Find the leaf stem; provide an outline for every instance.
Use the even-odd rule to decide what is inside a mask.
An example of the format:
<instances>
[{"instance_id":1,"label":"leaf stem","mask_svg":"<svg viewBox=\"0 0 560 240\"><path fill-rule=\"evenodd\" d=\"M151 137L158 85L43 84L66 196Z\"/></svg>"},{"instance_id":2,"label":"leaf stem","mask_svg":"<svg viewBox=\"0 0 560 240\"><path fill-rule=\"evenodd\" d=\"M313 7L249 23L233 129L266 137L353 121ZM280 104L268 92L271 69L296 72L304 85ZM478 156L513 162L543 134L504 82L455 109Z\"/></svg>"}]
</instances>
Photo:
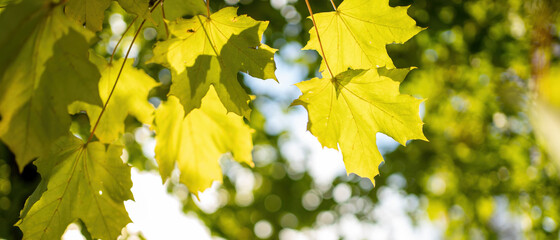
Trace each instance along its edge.
<instances>
[{"instance_id":1,"label":"leaf stem","mask_svg":"<svg viewBox=\"0 0 560 240\"><path fill-rule=\"evenodd\" d=\"M331 3L335 11L337 10L335 3L334 4L333 0L330 0Z\"/></svg>"},{"instance_id":2,"label":"leaf stem","mask_svg":"<svg viewBox=\"0 0 560 240\"><path fill-rule=\"evenodd\" d=\"M311 7L309 3L309 0L305 0L308 10L312 19L313 23L317 36L317 37L322 55L325 62L325 64L328 70L332 77L333 78L335 77L331 70L331 69L328 63L327 58L324 51L322 43L317 26ZM332 3L332 0L331 1ZM334 4L333 5L334 7Z\"/></svg>"},{"instance_id":3,"label":"leaf stem","mask_svg":"<svg viewBox=\"0 0 560 240\"><path fill-rule=\"evenodd\" d=\"M150 13L152 13L157 7L157 6L161 4L162 6L162 10L163 8L163 4L164 0L158 0L160 1L156 2L152 8L151 10L150 8ZM164 17L163 15L162 17ZM165 22L164 20L163 22Z\"/></svg>"},{"instance_id":4,"label":"leaf stem","mask_svg":"<svg viewBox=\"0 0 560 240\"><path fill-rule=\"evenodd\" d=\"M169 38L169 31L168 26L166 22L166 21L161 21L163 22L166 32L166 39ZM165 17L164 4L164 0L162 0L161 3L162 18L164 18L161 20L163 20L167 17Z\"/></svg>"},{"instance_id":5,"label":"leaf stem","mask_svg":"<svg viewBox=\"0 0 560 240\"><path fill-rule=\"evenodd\" d=\"M98 117L89 137L85 145L87 146L88 143L92 140L101 118L102 117L113 94L115 90L119 80L124 67L128 58L130 52L134 43L140 32L143 26L146 21L146 19L144 19L140 25L134 36L125 56L114 84L108 97L100 113L99 117Z\"/></svg>"},{"instance_id":6,"label":"leaf stem","mask_svg":"<svg viewBox=\"0 0 560 240\"><path fill-rule=\"evenodd\" d=\"M123 33L121 37L115 46L112 52L112 54L110 58L109 64L112 64L113 59L117 49L119 45L123 39L125 35L128 31L133 25L136 20L137 20L138 16L136 17L135 17Z\"/></svg>"},{"instance_id":7,"label":"leaf stem","mask_svg":"<svg viewBox=\"0 0 560 240\"><path fill-rule=\"evenodd\" d=\"M206 4L207 12L207 18L210 19L210 13L209 0L205 0Z\"/></svg>"},{"instance_id":8,"label":"leaf stem","mask_svg":"<svg viewBox=\"0 0 560 240\"><path fill-rule=\"evenodd\" d=\"M101 111L91 132L89 137L84 146L85 147L87 147L87 144L92 141L95 132L97 128L101 118L103 115L112 96L116 88L118 82L127 60L132 47L142 28L146 21L146 19L144 19L140 25L133 38L128 49L116 79L114 84L108 97ZM161 3L163 9L163 0L159 0L150 11L151 14L160 3ZM111 64L115 51L114 49L113 54L111 57ZM125 32L133 25L132 22ZM118 45L118 42L115 48L116 49ZM137 17L133 20L135 20L139 17ZM120 41L119 39L119 43L122 39L122 36ZM124 32L123 35L124 37Z\"/></svg>"}]
</instances>

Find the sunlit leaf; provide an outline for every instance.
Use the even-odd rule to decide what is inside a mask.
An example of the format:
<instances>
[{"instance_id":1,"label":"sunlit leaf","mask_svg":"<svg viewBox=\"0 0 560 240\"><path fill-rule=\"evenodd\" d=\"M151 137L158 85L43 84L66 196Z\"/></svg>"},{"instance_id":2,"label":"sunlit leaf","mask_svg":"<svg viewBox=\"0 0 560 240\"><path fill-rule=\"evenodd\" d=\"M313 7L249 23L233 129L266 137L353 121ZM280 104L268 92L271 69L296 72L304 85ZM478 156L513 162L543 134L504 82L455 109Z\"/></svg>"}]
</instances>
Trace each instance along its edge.
<instances>
[{"instance_id":1,"label":"sunlit leaf","mask_svg":"<svg viewBox=\"0 0 560 240\"><path fill-rule=\"evenodd\" d=\"M170 96L167 102L162 103L156 111L155 123L156 139L156 159L158 163L160 174L164 180L169 177L176 163L181 173L180 180L188 187L189 191L195 194L211 186L213 181L222 181L222 172L218 161L224 153L231 152L237 161L253 165L251 153L252 148L251 129L244 123L243 118L232 113L228 113L221 103L215 90L210 88L207 95L203 98L200 109L194 109L185 118L183 108L176 97Z\"/></svg>"},{"instance_id":2,"label":"sunlit leaf","mask_svg":"<svg viewBox=\"0 0 560 240\"><path fill-rule=\"evenodd\" d=\"M15 153L18 164L21 169L32 160L48 150L50 145L58 138L67 134L70 124L70 118L67 111L67 105L77 100L100 105L101 101L97 92L97 82L100 76L99 72L93 64L88 61L87 53L89 46L83 36L71 29L67 23L68 19L59 11L54 10L45 14L49 16L45 19L38 19L36 25L29 27L31 32L24 36L23 32L17 31L12 35L0 37L0 41L7 43L6 52L14 54L10 56L0 56L0 62L4 62L5 58L13 57L13 62L0 71L4 71L0 84L0 114L2 118L0 122L0 137L10 148ZM5 40L11 36L16 37L16 40ZM1 18L0 25L8 24ZM14 51L18 46L20 51ZM14 41L21 41L20 45ZM14 13L10 11L5 14Z\"/></svg>"},{"instance_id":3,"label":"sunlit leaf","mask_svg":"<svg viewBox=\"0 0 560 240\"><path fill-rule=\"evenodd\" d=\"M237 75L240 70L254 77L266 79L270 78L275 79L274 71L275 67L273 57L275 50L261 43L261 37L268 24L267 22L260 22L244 15L236 16L236 8L229 7L212 14L210 19L200 14L189 20L179 19L169 24L170 33L176 37L156 44L151 62L160 63L170 68L174 76L170 94L178 97L187 114L193 109L199 107L201 99L206 95L210 85L214 85L220 99L228 111L247 117L249 116L250 110L248 105L249 97L238 81Z\"/></svg>"},{"instance_id":4,"label":"sunlit leaf","mask_svg":"<svg viewBox=\"0 0 560 240\"><path fill-rule=\"evenodd\" d=\"M204 1L196 0L167 0L163 2L163 12L159 5L151 14L154 21L145 22L147 27L154 27L157 32L157 40L165 40L168 38L169 30L165 27L167 26L165 20L171 21L183 17L190 18L193 16L206 13L206 9ZM165 18L162 16L165 11Z\"/></svg>"},{"instance_id":5,"label":"sunlit leaf","mask_svg":"<svg viewBox=\"0 0 560 240\"><path fill-rule=\"evenodd\" d=\"M367 69L386 66L390 69L394 67L393 63L386 50L386 45L393 43L403 43L423 29L417 27L415 21L407 15L407 7L389 7L389 0L344 0L334 12L319 13L314 15L319 33L329 65L335 76L349 69ZM310 41L303 49L317 50L322 56L319 43L315 29L310 29ZM323 63L320 70L324 71L326 67Z\"/></svg>"},{"instance_id":6,"label":"sunlit leaf","mask_svg":"<svg viewBox=\"0 0 560 240\"><path fill-rule=\"evenodd\" d=\"M175 20L182 17L191 17L197 15L206 13L206 9L204 1L192 0L164 0L164 10L166 15L166 19L171 20Z\"/></svg>"},{"instance_id":7,"label":"sunlit leaf","mask_svg":"<svg viewBox=\"0 0 560 240\"><path fill-rule=\"evenodd\" d=\"M426 140L422 132L422 122L419 115L419 106L422 101L411 96L398 93L400 83L380 74L374 69L369 70L349 70L338 75L332 79L322 79L316 78L296 84L304 94L293 103L305 106L309 113L308 130L316 136L323 146L341 150L345 164L348 173L354 173L372 180L379 173L378 168L383 159L376 145L376 133L381 132L390 136L398 142L405 145L407 140L414 139ZM403 75L400 73L389 72L393 75Z\"/></svg>"},{"instance_id":8,"label":"sunlit leaf","mask_svg":"<svg viewBox=\"0 0 560 240\"><path fill-rule=\"evenodd\" d=\"M106 148L102 143L96 142L89 143L85 147L83 142L74 137L63 137L54 145L52 154L39 158L35 163L41 175L42 181L40 186L27 202L22 214L22 218L17 224L24 233L24 239L60 239L68 225L78 220L84 222L93 238L106 239L116 239L121 234L121 230L130 220L124 206L123 201L134 198L129 189L133 186L130 177L130 167L123 163L120 157L122 150L122 146L110 145Z\"/></svg>"},{"instance_id":9,"label":"sunlit leaf","mask_svg":"<svg viewBox=\"0 0 560 240\"><path fill-rule=\"evenodd\" d=\"M102 30L104 15L105 10L110 6L112 0L69 0L64 9L64 11L68 16L89 29L93 31L98 31Z\"/></svg>"},{"instance_id":10,"label":"sunlit leaf","mask_svg":"<svg viewBox=\"0 0 560 240\"><path fill-rule=\"evenodd\" d=\"M95 131L96 136L102 143L111 143L118 139L120 135L124 133L125 126L124 121L129 113L143 123L148 124L152 123L154 108L147 100L148 96L150 90L157 85L156 81L143 71L132 66L134 59L129 59L125 65L121 74L119 81L111 99ZM99 84L99 93L102 101L106 102L111 91L124 60L124 58L114 62L110 65L103 58L96 56L89 56L97 65L102 75ZM103 107L82 102L75 102L69 108L69 113L74 114L83 111L87 112L92 130Z\"/></svg>"},{"instance_id":11,"label":"sunlit leaf","mask_svg":"<svg viewBox=\"0 0 560 240\"><path fill-rule=\"evenodd\" d=\"M149 1L151 0L118 0L120 6L124 9L129 13L134 14L138 16L146 19L150 18L149 5Z\"/></svg>"}]
</instances>

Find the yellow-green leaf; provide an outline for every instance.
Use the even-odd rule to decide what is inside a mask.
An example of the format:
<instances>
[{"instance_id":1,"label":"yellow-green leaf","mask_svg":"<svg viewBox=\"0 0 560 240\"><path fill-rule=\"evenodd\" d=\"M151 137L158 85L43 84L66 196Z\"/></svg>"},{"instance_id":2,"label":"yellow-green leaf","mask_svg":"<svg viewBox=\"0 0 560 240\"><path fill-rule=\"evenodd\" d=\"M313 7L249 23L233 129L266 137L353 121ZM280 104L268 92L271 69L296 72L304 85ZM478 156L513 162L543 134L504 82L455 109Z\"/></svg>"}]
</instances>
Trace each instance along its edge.
<instances>
[{"instance_id":1,"label":"yellow-green leaf","mask_svg":"<svg viewBox=\"0 0 560 240\"><path fill-rule=\"evenodd\" d=\"M386 44L397 43L403 43L423 29L417 27L415 21L407 15L407 7L389 7L389 0L344 0L334 12L319 13L314 15L319 33L329 65L335 76L350 68L355 69L366 69L382 67L394 68L393 63L386 50ZM316 50L322 55L316 32L312 27L310 31L310 39L304 50L310 49ZM321 71L325 70L324 62L321 67Z\"/></svg>"},{"instance_id":2,"label":"yellow-green leaf","mask_svg":"<svg viewBox=\"0 0 560 240\"><path fill-rule=\"evenodd\" d=\"M117 239L123 227L131 221L122 202L133 198L130 189L132 185L130 173L130 167L123 163L120 157L122 150L122 146L110 145L106 148L101 142L91 142L86 146L77 138L70 136L62 138L56 142L52 152L48 155L40 158L35 162L42 179L40 186L27 202L22 213L22 218L17 224L23 232L25 239L60 239L68 225L78 220L84 222L92 237L98 239Z\"/></svg>"},{"instance_id":3,"label":"yellow-green leaf","mask_svg":"<svg viewBox=\"0 0 560 240\"><path fill-rule=\"evenodd\" d=\"M187 115L193 108L198 108L210 85L214 85L221 101L228 110L242 116L248 117L250 112L248 105L249 97L241 86L237 77L239 71L245 72L254 77L266 79L270 78L275 79L274 71L275 66L273 57L275 50L265 45L260 43L262 34L269 22L260 22L244 15L240 16L236 15L237 8L227 7L213 14L208 18L200 14L189 20L179 19L169 24L170 33L177 37L156 44L151 62L159 63L171 69L173 78L170 94L179 97Z\"/></svg>"},{"instance_id":4,"label":"yellow-green leaf","mask_svg":"<svg viewBox=\"0 0 560 240\"><path fill-rule=\"evenodd\" d=\"M422 131L422 122L419 116L419 105L423 100L399 93L399 83L402 79L393 80L386 76L378 74L376 69L369 70L348 70L331 79L322 79L316 78L296 84L304 94L293 103L305 106L309 114L308 130L317 137L323 146L341 150L346 168L348 173L354 173L372 180L379 173L378 168L383 159L376 146L376 133L380 132L390 136L401 144L405 145L407 140L414 139L426 140ZM401 70L382 70L389 76L399 76L404 77Z\"/></svg>"},{"instance_id":5,"label":"yellow-green leaf","mask_svg":"<svg viewBox=\"0 0 560 240\"><path fill-rule=\"evenodd\" d=\"M126 63L122 71L119 81L95 132L96 137L103 143L111 143L118 139L124 132L124 121L129 113L143 123L148 124L152 123L154 108L147 100L148 96L150 90L157 85L156 81L143 71L132 66L134 59L129 59ZM99 93L102 101L106 102L114 84L124 59L120 59L109 65L104 58L94 55L89 56L97 65L101 73L101 78L99 82ZM87 112L92 130L103 107L82 102L75 102L69 108L69 113L74 114L83 111Z\"/></svg>"},{"instance_id":6,"label":"yellow-green leaf","mask_svg":"<svg viewBox=\"0 0 560 240\"><path fill-rule=\"evenodd\" d=\"M171 20L175 20L178 18L185 17L189 16L190 17L197 15L206 13L206 9L204 1L192 0L164 0L164 10L166 15L166 19Z\"/></svg>"},{"instance_id":7,"label":"yellow-green leaf","mask_svg":"<svg viewBox=\"0 0 560 240\"><path fill-rule=\"evenodd\" d=\"M163 3L163 7L165 14L165 21L162 13L161 5L150 14L155 22L146 22L147 27L151 26L156 28L157 32L157 40L166 40L168 37L168 31L166 28L166 20L176 20L177 18L186 17L190 18L196 15L202 14L206 13L206 7L204 1L196 0L165 0Z\"/></svg>"},{"instance_id":8,"label":"yellow-green leaf","mask_svg":"<svg viewBox=\"0 0 560 240\"><path fill-rule=\"evenodd\" d=\"M52 56L54 43L61 37L67 33L70 28L85 33L81 27L70 24L68 19L62 12L62 8L52 5L49 1L35 0L27 0L7 6L7 10L0 15L0 53L0 98L0 131L0 135L6 131L11 118L18 109L27 102L32 95L33 89L39 85L39 81L45 67L45 62Z\"/></svg>"},{"instance_id":9,"label":"yellow-green leaf","mask_svg":"<svg viewBox=\"0 0 560 240\"><path fill-rule=\"evenodd\" d=\"M97 90L97 85L100 75L96 67L88 61L87 53L89 46L83 36L70 28L60 26L68 26L61 20L68 20L61 14L52 13L53 17L44 19L45 23L39 23L38 30L29 37L22 39L28 41L21 48L21 52L15 52L15 61L5 72L0 81L0 114L2 118L0 122L0 137L14 153L20 170L33 159L48 151L50 144L60 137L68 133L71 121L67 111L68 105L74 101L83 101L88 103L102 105ZM55 42L59 35L63 36ZM34 54L40 50L42 54ZM5 22L0 22L0 27ZM48 60L44 59L49 56Z\"/></svg>"},{"instance_id":10,"label":"yellow-green leaf","mask_svg":"<svg viewBox=\"0 0 560 240\"><path fill-rule=\"evenodd\" d=\"M214 89L210 88L207 95L203 98L201 108L192 110L185 118L183 108L176 97L170 96L167 102L163 102L156 111L155 121L156 141L156 158L161 176L164 181L169 177L176 163L181 173L180 180L188 187L189 191L195 194L211 186L213 181L222 181L222 172L218 161L224 153L231 152L237 161L253 165L251 152L252 146L251 129L244 123L243 118L232 113L228 113L221 103Z\"/></svg>"},{"instance_id":11,"label":"yellow-green leaf","mask_svg":"<svg viewBox=\"0 0 560 240\"><path fill-rule=\"evenodd\" d=\"M2 54L0 54L0 79L4 75L8 68L18 60L17 56L33 50L28 50L24 47L31 48L26 45L35 45L30 40L41 33L43 28L49 27L55 30L53 35L58 35L56 25L48 24L44 24L51 14L54 9L45 5L45 2L39 1L24 1L17 4L13 4L6 7L7 11L0 14L0 39L0 47ZM48 42L55 42L49 38L40 40L51 40ZM4 92L0 97L4 96ZM48 51L50 49L44 49Z\"/></svg>"},{"instance_id":12,"label":"yellow-green leaf","mask_svg":"<svg viewBox=\"0 0 560 240\"><path fill-rule=\"evenodd\" d=\"M118 0L119 5L129 13L134 14L140 17L147 19L151 19L151 14L149 10L149 1L151 0Z\"/></svg>"},{"instance_id":13,"label":"yellow-green leaf","mask_svg":"<svg viewBox=\"0 0 560 240\"><path fill-rule=\"evenodd\" d=\"M79 23L85 25L89 29L96 32L102 30L105 10L110 6L112 0L69 0L64 9L66 14L73 19Z\"/></svg>"}]
</instances>

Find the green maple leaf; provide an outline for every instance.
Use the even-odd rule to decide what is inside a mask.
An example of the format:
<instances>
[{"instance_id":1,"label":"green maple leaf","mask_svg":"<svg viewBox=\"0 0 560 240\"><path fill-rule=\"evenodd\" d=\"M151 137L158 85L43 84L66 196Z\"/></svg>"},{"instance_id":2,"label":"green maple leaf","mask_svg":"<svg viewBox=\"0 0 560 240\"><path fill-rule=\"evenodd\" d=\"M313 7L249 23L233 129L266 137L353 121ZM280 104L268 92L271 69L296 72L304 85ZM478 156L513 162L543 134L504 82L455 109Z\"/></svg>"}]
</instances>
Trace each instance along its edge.
<instances>
[{"instance_id":1,"label":"green maple leaf","mask_svg":"<svg viewBox=\"0 0 560 240\"><path fill-rule=\"evenodd\" d=\"M93 238L106 239L117 239L123 227L131 221L122 202L133 198L131 191L132 183L130 173L130 167L123 163L120 157L122 153L122 146L110 145L106 148L102 143L92 142L86 145L80 140L72 136L62 138L55 143L51 154L40 158L35 163L42 179L38 188L27 201L21 215L21 219L17 224L23 232L25 239L60 239L69 224L79 220L85 223L89 232Z\"/></svg>"},{"instance_id":2,"label":"green maple leaf","mask_svg":"<svg viewBox=\"0 0 560 240\"><path fill-rule=\"evenodd\" d=\"M150 19L151 15L149 9L149 1L151 0L118 0L119 5L129 13L134 14L138 16L146 19Z\"/></svg>"},{"instance_id":3,"label":"green maple leaf","mask_svg":"<svg viewBox=\"0 0 560 240\"><path fill-rule=\"evenodd\" d=\"M407 7L390 7L387 0L344 0L335 12L318 13L314 15L319 33L325 52L329 66L335 75L350 69L367 69L381 67L395 68L386 50L386 44L397 43L403 43L422 30L422 28L417 27L415 21L407 15ZM309 31L310 39L304 50L310 49L316 50L322 55L322 53L315 29L313 28ZM321 67L321 72L326 69L324 62ZM376 6L373 10L370 6Z\"/></svg>"},{"instance_id":4,"label":"green maple leaf","mask_svg":"<svg viewBox=\"0 0 560 240\"><path fill-rule=\"evenodd\" d=\"M158 40L165 40L169 37L168 35L168 31L166 28L167 20L171 21L183 17L192 17L197 15L206 13L206 7L204 1L196 0L165 0L163 6L165 14L165 18L163 17L162 10L158 8L151 14L155 22L147 22L146 25L148 27L152 27L156 28Z\"/></svg>"},{"instance_id":5,"label":"green maple leaf","mask_svg":"<svg viewBox=\"0 0 560 240\"><path fill-rule=\"evenodd\" d=\"M45 64L46 60L52 56L54 43L63 36L71 29L81 33L89 41L94 35L75 24L69 23L69 19L63 14L61 7L49 1L35 0L28 0L7 6L7 11L3 12L0 16L0 49L2 53L0 56L0 80L3 85L0 91L8 89L8 87L17 88L13 82L19 82L19 88L26 88L30 85L37 85ZM18 89L9 89L11 91L0 92L0 99L5 96L14 92L21 95L24 90Z\"/></svg>"},{"instance_id":6,"label":"green maple leaf","mask_svg":"<svg viewBox=\"0 0 560 240\"><path fill-rule=\"evenodd\" d=\"M67 134L71 121L67 111L67 106L74 101L80 100L92 104L102 104L96 89L100 75L95 66L88 61L87 52L89 46L84 37L71 26L59 7L51 10L50 5L44 6L44 2L38 5L33 1L25 1L20 4L13 6L12 10L4 12L0 18L0 27L12 25L10 17L23 24L17 29L8 26L9 32L1 35L0 40L1 51L8 54L0 56L0 63L5 64L0 67L0 113L2 117L0 121L0 137L14 153L20 170L33 159L48 151L50 144L60 137ZM18 13L16 9L25 10L32 9L23 17L15 17L12 13ZM34 13L41 14L35 19Z\"/></svg>"},{"instance_id":7,"label":"green maple leaf","mask_svg":"<svg viewBox=\"0 0 560 240\"><path fill-rule=\"evenodd\" d=\"M154 55L150 62L160 63L171 69L173 82L169 93L178 97L183 105L186 114L200 106L201 99L206 95L210 85L214 85L220 99L227 110L242 116L249 117L250 109L247 103L250 99L240 84L237 75L239 71L246 72L254 77L266 79L270 78L276 79L274 74L275 66L273 57L275 50L260 42L263 33L269 22L260 22L244 15L240 16L236 15L237 8L227 7L213 14L208 18L200 14L189 20L179 19L169 24L170 33L177 37L156 44Z\"/></svg>"},{"instance_id":8,"label":"green maple leaf","mask_svg":"<svg viewBox=\"0 0 560 240\"><path fill-rule=\"evenodd\" d=\"M96 32L102 30L103 26L104 14L105 10L110 6L112 0L69 0L64 9L65 13L71 18L78 22L79 24L84 25L89 29Z\"/></svg>"},{"instance_id":9,"label":"green maple leaf","mask_svg":"<svg viewBox=\"0 0 560 240\"><path fill-rule=\"evenodd\" d=\"M150 90L157 85L156 81L143 71L132 66L134 59L129 59L123 69L118 84L104 113L94 133L102 143L111 143L118 139L124 132L125 127L124 122L128 114L135 116L141 123L150 124L153 120L154 107L147 101L148 95ZM91 54L90 58L98 67L101 73L101 78L99 82L99 93L102 101L106 102L120 69L124 59L117 60L109 66L106 60L96 55ZM75 102L69 107L69 111L72 115L81 111L86 111L89 117L91 129L91 132L103 107L82 102Z\"/></svg>"},{"instance_id":10,"label":"green maple leaf","mask_svg":"<svg viewBox=\"0 0 560 240\"><path fill-rule=\"evenodd\" d=\"M222 181L222 172L218 161L224 153L231 152L237 161L253 165L251 152L252 146L251 129L244 123L243 118L226 110L222 105L215 90L211 87L203 100L200 109L194 109L185 118L183 108L176 97L170 96L167 102L163 102L156 111L155 121L156 141L156 158L162 180L168 179L176 163L181 173L180 180L188 187L189 191L195 194L211 186L213 181Z\"/></svg>"},{"instance_id":11,"label":"green maple leaf","mask_svg":"<svg viewBox=\"0 0 560 240\"><path fill-rule=\"evenodd\" d=\"M375 69L369 70L348 70L331 79L322 79L316 78L296 84L303 94L293 103L305 106L309 114L308 130L317 137L323 146L341 150L347 171L369 178L373 181L375 176L379 173L378 168L383 159L376 146L376 133L381 132L388 135L404 146L407 140L414 139L426 140L422 132L422 122L419 116L419 105L423 100L399 93L399 82L393 80L387 76L404 78L406 70L381 70L382 75Z\"/></svg>"},{"instance_id":12,"label":"green maple leaf","mask_svg":"<svg viewBox=\"0 0 560 240\"><path fill-rule=\"evenodd\" d=\"M166 15L166 19L171 20L175 20L182 17L190 16L190 17L206 13L206 7L204 1L192 0L164 0L164 10Z\"/></svg>"}]
</instances>

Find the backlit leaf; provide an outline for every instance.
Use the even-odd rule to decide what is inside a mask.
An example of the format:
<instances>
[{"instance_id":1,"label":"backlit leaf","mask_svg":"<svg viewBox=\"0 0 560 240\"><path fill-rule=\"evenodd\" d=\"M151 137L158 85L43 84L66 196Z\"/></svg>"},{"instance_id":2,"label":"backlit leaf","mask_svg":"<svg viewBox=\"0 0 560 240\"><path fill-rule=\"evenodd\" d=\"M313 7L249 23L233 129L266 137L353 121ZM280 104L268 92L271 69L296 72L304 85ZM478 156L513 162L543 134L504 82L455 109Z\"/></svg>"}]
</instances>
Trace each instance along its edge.
<instances>
[{"instance_id":1,"label":"backlit leaf","mask_svg":"<svg viewBox=\"0 0 560 240\"><path fill-rule=\"evenodd\" d=\"M269 22L260 22L244 15L236 16L236 8L229 7L212 14L210 19L200 14L189 20L179 19L169 24L170 33L177 37L158 43L154 49L154 57L149 61L162 64L170 68L174 77L170 94L179 97L187 115L192 109L199 107L201 99L206 95L210 85L214 85L219 97L227 110L248 118L250 111L248 105L249 97L240 84L237 78L238 71L243 71L254 77L266 79L270 78L275 79L274 71L275 67L273 57L275 50L261 43L261 37Z\"/></svg>"},{"instance_id":2,"label":"backlit leaf","mask_svg":"<svg viewBox=\"0 0 560 240\"><path fill-rule=\"evenodd\" d=\"M419 116L419 105L423 100L399 93L399 82L378 74L377 69L369 70L349 70L338 75L333 79L322 79L316 78L296 84L304 94L293 103L305 106L309 113L308 130L317 137L323 146L341 150L345 164L348 173L354 173L372 180L379 173L378 168L383 159L376 145L376 133L380 132L388 135L405 146L407 140L414 139L426 140L422 132L422 122ZM382 70L388 75L404 77L401 70L388 71Z\"/></svg>"},{"instance_id":3,"label":"backlit leaf","mask_svg":"<svg viewBox=\"0 0 560 240\"><path fill-rule=\"evenodd\" d=\"M102 143L111 143L118 139L120 135L124 133L124 121L129 113L143 123L148 124L152 123L154 108L147 100L148 96L150 90L157 85L156 81L143 71L132 66L134 59L129 59L125 65L114 93L95 131L96 136ZM102 101L106 102L116 79L124 59L120 59L109 65L106 60L98 56L89 57L96 63L101 73L101 78L99 82L99 93ZM102 109L101 106L80 102L75 102L69 108L69 113L74 114L83 111L87 111L92 130Z\"/></svg>"},{"instance_id":4,"label":"backlit leaf","mask_svg":"<svg viewBox=\"0 0 560 240\"><path fill-rule=\"evenodd\" d=\"M110 6L112 0L69 0L64 9L64 12L70 17L79 23L82 24L92 31L98 31L102 30L104 15L105 10Z\"/></svg>"},{"instance_id":5,"label":"backlit leaf","mask_svg":"<svg viewBox=\"0 0 560 240\"><path fill-rule=\"evenodd\" d=\"M183 108L176 97L170 96L167 102L163 102L156 111L155 121L156 141L156 159L158 163L160 174L164 180L169 177L176 163L181 173L180 180L188 187L189 191L195 194L211 186L213 181L222 181L222 172L218 161L224 153L231 152L237 161L253 165L251 152L252 146L251 129L244 122L242 117L232 113L227 113L226 109L222 106L215 90L210 88L207 95L203 99L200 109L194 109L185 118Z\"/></svg>"},{"instance_id":6,"label":"backlit leaf","mask_svg":"<svg viewBox=\"0 0 560 240\"><path fill-rule=\"evenodd\" d=\"M24 41L23 45L19 43L20 51L7 50L16 60L5 70L0 83L0 114L3 118L0 122L0 137L16 155L16 160L21 169L32 160L48 150L50 144L60 137L67 135L70 124L70 118L67 111L67 106L74 101L80 100L88 103L101 105L101 101L97 92L97 83L100 76L96 67L88 61L87 52L89 47L85 38L67 25L68 19L59 11L45 13L51 16L38 22L35 31L24 37L22 32L15 32L14 36L18 36L17 40ZM8 42L8 46L16 45L13 41L7 40L2 36L0 41ZM1 55L0 62L4 61L5 56ZM0 27L6 22L0 21Z\"/></svg>"},{"instance_id":7,"label":"backlit leaf","mask_svg":"<svg viewBox=\"0 0 560 240\"><path fill-rule=\"evenodd\" d=\"M168 34L168 29L166 29L166 24L163 19L170 21L178 19L176 18L187 17L189 18L197 15L206 13L206 9L204 1L196 0L166 0L163 4L165 15L165 19L162 12L161 5L151 13L151 15L154 21L145 22L147 27L152 27L156 28L157 32L157 40L165 40L169 37Z\"/></svg>"},{"instance_id":8,"label":"backlit leaf","mask_svg":"<svg viewBox=\"0 0 560 240\"><path fill-rule=\"evenodd\" d=\"M120 6L124 9L129 13L131 13L143 18L150 18L149 3L150 0L118 0Z\"/></svg>"},{"instance_id":9,"label":"backlit leaf","mask_svg":"<svg viewBox=\"0 0 560 240\"><path fill-rule=\"evenodd\" d=\"M132 184L129 167L119 158L122 153L122 146L110 145L106 148L101 142L91 142L84 147L84 143L75 137L70 136L61 138L55 145L52 153L44 157L39 158L35 163L41 175L42 181L34 194L28 200L22 214L22 218L17 224L23 232L25 239L60 239L69 224L79 220L83 221L93 238L106 239L116 239L121 233L121 229L131 221L124 206L124 201L133 198L131 191Z\"/></svg>"},{"instance_id":10,"label":"backlit leaf","mask_svg":"<svg viewBox=\"0 0 560 240\"><path fill-rule=\"evenodd\" d=\"M407 14L408 7L389 7L389 0L344 0L334 12L319 13L314 15L319 33L329 65L335 76L349 68L356 69L368 69L386 66L390 68L394 68L391 58L387 55L386 45L393 43L403 43L422 30ZM322 56L319 43L315 29L310 29L310 41L303 49L317 50ZM325 70L326 65L322 64L321 71Z\"/></svg>"}]
</instances>

